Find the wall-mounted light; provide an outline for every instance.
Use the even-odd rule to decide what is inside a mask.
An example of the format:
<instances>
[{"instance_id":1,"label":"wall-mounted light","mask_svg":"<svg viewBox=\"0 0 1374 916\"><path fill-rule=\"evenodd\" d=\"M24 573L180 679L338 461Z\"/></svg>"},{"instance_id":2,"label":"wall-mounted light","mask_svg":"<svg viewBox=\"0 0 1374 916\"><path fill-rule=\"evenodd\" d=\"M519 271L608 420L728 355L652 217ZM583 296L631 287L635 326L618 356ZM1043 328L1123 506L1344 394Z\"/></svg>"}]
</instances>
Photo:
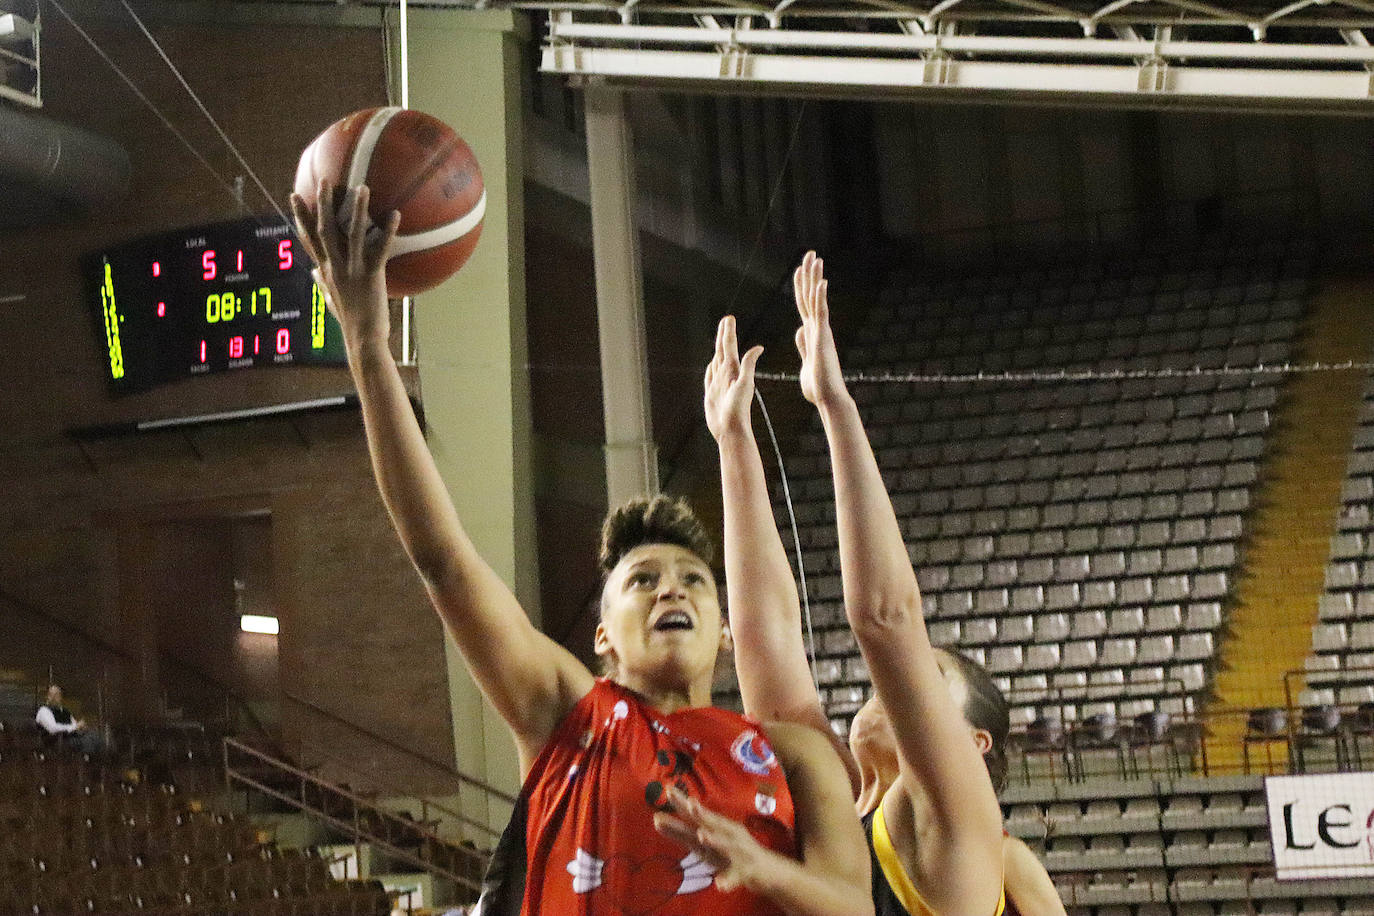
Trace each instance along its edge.
<instances>
[{"instance_id":1,"label":"wall-mounted light","mask_svg":"<svg viewBox=\"0 0 1374 916\"><path fill-rule=\"evenodd\" d=\"M34 35L34 27L32 23L20 16L11 13L0 15L0 43L12 44L31 41Z\"/></svg>"},{"instance_id":2,"label":"wall-mounted light","mask_svg":"<svg viewBox=\"0 0 1374 916\"><path fill-rule=\"evenodd\" d=\"M279 621L277 617L251 614L245 614L240 616L242 632L272 635L279 635Z\"/></svg>"}]
</instances>

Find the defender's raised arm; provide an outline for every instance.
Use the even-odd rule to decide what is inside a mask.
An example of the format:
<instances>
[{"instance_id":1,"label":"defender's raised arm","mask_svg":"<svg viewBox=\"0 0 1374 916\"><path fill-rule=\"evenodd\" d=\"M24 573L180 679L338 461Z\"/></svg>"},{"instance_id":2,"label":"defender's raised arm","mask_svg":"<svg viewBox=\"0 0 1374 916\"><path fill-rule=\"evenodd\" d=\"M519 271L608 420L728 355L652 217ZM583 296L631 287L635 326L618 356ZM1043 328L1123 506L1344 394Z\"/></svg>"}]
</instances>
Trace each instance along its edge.
<instances>
[{"instance_id":1,"label":"defender's raised arm","mask_svg":"<svg viewBox=\"0 0 1374 916\"><path fill-rule=\"evenodd\" d=\"M878 799L860 799L880 808L898 854L928 904L938 913L993 914L1002 890L1002 829L1000 808L974 732L956 704L925 628L919 590L902 534L854 400L847 390L830 324L822 261L810 252L794 275L794 290L801 321L795 340L802 359L800 378L803 395L818 408L828 440L834 485L845 613L869 668L872 683L895 738L899 772L896 783Z\"/></svg>"}]
</instances>

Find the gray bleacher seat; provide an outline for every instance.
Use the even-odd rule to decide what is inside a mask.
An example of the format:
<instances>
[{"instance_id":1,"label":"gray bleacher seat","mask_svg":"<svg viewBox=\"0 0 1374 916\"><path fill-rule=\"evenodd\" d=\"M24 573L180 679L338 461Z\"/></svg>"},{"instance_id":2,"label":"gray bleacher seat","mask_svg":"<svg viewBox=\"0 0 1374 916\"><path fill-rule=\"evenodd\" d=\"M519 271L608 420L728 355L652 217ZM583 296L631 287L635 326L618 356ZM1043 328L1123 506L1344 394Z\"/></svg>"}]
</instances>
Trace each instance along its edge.
<instances>
[{"instance_id":1,"label":"gray bleacher seat","mask_svg":"<svg viewBox=\"0 0 1374 916\"><path fill-rule=\"evenodd\" d=\"M1038 642L1064 641L1070 634L1070 618L1065 613L1041 613L1030 615L1033 622L1033 639Z\"/></svg>"},{"instance_id":2,"label":"gray bleacher seat","mask_svg":"<svg viewBox=\"0 0 1374 916\"><path fill-rule=\"evenodd\" d=\"M1114 636L1132 636L1137 635L1145 629L1145 613L1142 607L1119 607L1108 611L1108 633Z\"/></svg>"},{"instance_id":3,"label":"gray bleacher seat","mask_svg":"<svg viewBox=\"0 0 1374 916\"><path fill-rule=\"evenodd\" d=\"M988 650L986 664L989 670L996 674L1016 673L1022 670L1024 663L1024 649L1020 646L995 646Z\"/></svg>"},{"instance_id":4,"label":"gray bleacher seat","mask_svg":"<svg viewBox=\"0 0 1374 916\"><path fill-rule=\"evenodd\" d=\"M1099 663L1097 644L1094 640L1071 640L1064 643L1061 653L1061 662L1063 667L1072 669L1083 668L1095 668Z\"/></svg>"},{"instance_id":5,"label":"gray bleacher seat","mask_svg":"<svg viewBox=\"0 0 1374 916\"><path fill-rule=\"evenodd\" d=\"M1374 620L1361 620L1351 625L1349 633L1349 648L1353 650L1367 650L1374 649Z\"/></svg>"},{"instance_id":6,"label":"gray bleacher seat","mask_svg":"<svg viewBox=\"0 0 1374 916\"><path fill-rule=\"evenodd\" d=\"M988 645L997 642L997 621L992 618L971 618L961 622L959 640L963 645Z\"/></svg>"},{"instance_id":7,"label":"gray bleacher seat","mask_svg":"<svg viewBox=\"0 0 1374 916\"><path fill-rule=\"evenodd\" d=\"M1319 597L1319 618L1323 621L1336 621L1348 619L1354 616L1355 604L1354 595L1349 592L1329 592ZM1343 644L1340 648L1344 648Z\"/></svg>"},{"instance_id":8,"label":"gray bleacher seat","mask_svg":"<svg viewBox=\"0 0 1374 916\"><path fill-rule=\"evenodd\" d=\"M1210 602L1193 602L1188 605L1185 628L1189 630L1210 630L1215 629L1221 625L1222 619L1221 603L1212 601Z\"/></svg>"},{"instance_id":9,"label":"gray bleacher seat","mask_svg":"<svg viewBox=\"0 0 1374 916\"><path fill-rule=\"evenodd\" d=\"M1209 632L1182 634L1178 639L1176 651L1174 657L1184 661L1200 661L1207 660L1213 657L1214 652L1213 635Z\"/></svg>"},{"instance_id":10,"label":"gray bleacher seat","mask_svg":"<svg viewBox=\"0 0 1374 916\"><path fill-rule=\"evenodd\" d=\"M1182 608L1178 603L1153 605L1146 609L1142 628L1151 632L1174 632L1183 630L1183 613Z\"/></svg>"},{"instance_id":11,"label":"gray bleacher seat","mask_svg":"<svg viewBox=\"0 0 1374 916\"><path fill-rule=\"evenodd\" d=\"M1229 591L1278 387L1275 378L1222 375L939 390L899 383L857 387L888 485L893 488L935 638L983 649L1007 679L1041 675L1058 652L1056 679L1094 704L1154 703L1165 688L1150 672L1180 672L1201 689ZM848 355L851 369L888 369L905 359L913 367L1059 366L1090 359L1100 367L1188 366L1260 358L1266 345L1284 353L1297 328L1304 283L1285 288L1282 313L1252 308L1277 296L1274 284L1300 281L1303 261L1294 262L1294 281L1282 280L1247 247L1220 243L1166 257L1129 258L1104 269L1068 268L946 280L906 277L891 282ZM819 574L824 619L839 626L837 564L811 551L834 552L833 515L824 440L815 427L803 436L798 485L809 576ZM1332 584L1355 592L1367 569L1351 565L1333 573ZM1359 535L1369 529L1367 509L1353 505L1341 530ZM984 621L995 621L996 639L970 640ZM1132 640L1138 657L1118 663L1123 647L1112 640ZM900 337L916 323L926 332L906 343ZM1359 598L1338 622L1352 621ZM1284 264L1283 244L1269 261Z\"/></svg>"},{"instance_id":12,"label":"gray bleacher seat","mask_svg":"<svg viewBox=\"0 0 1374 916\"><path fill-rule=\"evenodd\" d=\"M1106 613L1100 610L1080 610L1070 615L1071 627L1071 636L1075 639L1090 639L1104 635L1108 629L1108 622Z\"/></svg>"},{"instance_id":13,"label":"gray bleacher seat","mask_svg":"<svg viewBox=\"0 0 1374 916\"><path fill-rule=\"evenodd\" d=\"M1313 650L1317 652L1342 652L1349 646L1349 637L1346 625L1339 623L1325 623L1314 626L1312 645Z\"/></svg>"}]
</instances>

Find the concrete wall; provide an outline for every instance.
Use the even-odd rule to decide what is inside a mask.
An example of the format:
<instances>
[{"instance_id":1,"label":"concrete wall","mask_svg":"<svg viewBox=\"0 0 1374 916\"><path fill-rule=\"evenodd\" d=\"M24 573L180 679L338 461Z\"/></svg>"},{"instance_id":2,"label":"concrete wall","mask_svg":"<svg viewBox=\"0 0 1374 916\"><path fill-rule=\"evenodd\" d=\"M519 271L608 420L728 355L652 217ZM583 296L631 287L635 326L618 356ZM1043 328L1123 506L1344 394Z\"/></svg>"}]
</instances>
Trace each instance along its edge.
<instances>
[{"instance_id":1,"label":"concrete wall","mask_svg":"<svg viewBox=\"0 0 1374 916\"><path fill-rule=\"evenodd\" d=\"M876 177L885 235L920 242L931 259L957 260L1015 248L1048 251L1099 241L1136 241L1158 234L1204 232L1220 227L1251 232L1306 230L1340 244L1342 235L1370 231L1374 200L1374 122L1363 118L1158 111L1128 111L886 103L872 107L877 150Z\"/></svg>"}]
</instances>

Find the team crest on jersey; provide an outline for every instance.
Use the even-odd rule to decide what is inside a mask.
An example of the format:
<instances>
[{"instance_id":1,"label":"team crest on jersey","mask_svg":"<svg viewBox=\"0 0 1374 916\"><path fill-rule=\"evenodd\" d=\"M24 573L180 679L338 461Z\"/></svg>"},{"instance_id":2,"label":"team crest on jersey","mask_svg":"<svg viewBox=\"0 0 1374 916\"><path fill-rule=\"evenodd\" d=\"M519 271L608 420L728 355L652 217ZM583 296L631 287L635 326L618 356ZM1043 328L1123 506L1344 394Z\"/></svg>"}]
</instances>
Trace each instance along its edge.
<instances>
[{"instance_id":1,"label":"team crest on jersey","mask_svg":"<svg viewBox=\"0 0 1374 916\"><path fill-rule=\"evenodd\" d=\"M732 744L731 751L733 757L747 772L757 775L765 775L777 767L776 758L772 749L764 738L753 730L748 730L739 735Z\"/></svg>"}]
</instances>

